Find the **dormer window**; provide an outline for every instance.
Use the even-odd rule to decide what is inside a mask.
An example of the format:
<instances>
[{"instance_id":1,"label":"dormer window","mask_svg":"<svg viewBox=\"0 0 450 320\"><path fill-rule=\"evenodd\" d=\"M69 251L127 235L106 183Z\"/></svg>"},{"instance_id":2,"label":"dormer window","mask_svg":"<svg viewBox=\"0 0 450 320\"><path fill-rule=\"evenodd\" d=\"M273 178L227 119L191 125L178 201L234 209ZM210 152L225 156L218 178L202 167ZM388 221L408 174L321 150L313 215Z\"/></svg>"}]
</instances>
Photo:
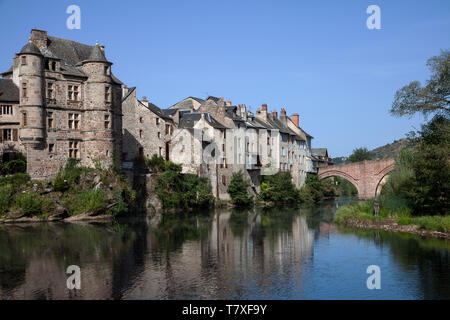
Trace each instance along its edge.
<instances>
[{"instance_id":1,"label":"dormer window","mask_svg":"<svg viewBox=\"0 0 450 320\"><path fill-rule=\"evenodd\" d=\"M110 66L104 66L104 75L109 75L109 69L110 71L109 67Z\"/></svg>"},{"instance_id":2,"label":"dormer window","mask_svg":"<svg viewBox=\"0 0 450 320\"><path fill-rule=\"evenodd\" d=\"M21 56L21 63L22 65L26 65L27 64L26 57L27 56Z\"/></svg>"},{"instance_id":3,"label":"dormer window","mask_svg":"<svg viewBox=\"0 0 450 320\"><path fill-rule=\"evenodd\" d=\"M51 66L52 68L51 69L52 71L56 71L56 62L54 61L52 61Z\"/></svg>"}]
</instances>

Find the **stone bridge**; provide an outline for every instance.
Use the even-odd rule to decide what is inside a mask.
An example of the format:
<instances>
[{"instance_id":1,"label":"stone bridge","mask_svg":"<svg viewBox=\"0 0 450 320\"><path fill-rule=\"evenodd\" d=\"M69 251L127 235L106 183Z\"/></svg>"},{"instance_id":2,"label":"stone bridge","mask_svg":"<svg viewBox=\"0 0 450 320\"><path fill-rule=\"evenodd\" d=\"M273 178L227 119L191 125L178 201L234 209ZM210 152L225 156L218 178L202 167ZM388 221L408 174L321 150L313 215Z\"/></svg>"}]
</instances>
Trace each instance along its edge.
<instances>
[{"instance_id":1,"label":"stone bridge","mask_svg":"<svg viewBox=\"0 0 450 320\"><path fill-rule=\"evenodd\" d=\"M365 160L365 161L347 164L334 165L323 167L318 169L318 173L319 179L323 179L336 176L344 178L353 184L356 188L358 192L358 197L362 199L366 199L374 197L378 194L380 190L378 190L380 183L387 174L394 169L395 159L383 159L381 160Z\"/></svg>"}]
</instances>

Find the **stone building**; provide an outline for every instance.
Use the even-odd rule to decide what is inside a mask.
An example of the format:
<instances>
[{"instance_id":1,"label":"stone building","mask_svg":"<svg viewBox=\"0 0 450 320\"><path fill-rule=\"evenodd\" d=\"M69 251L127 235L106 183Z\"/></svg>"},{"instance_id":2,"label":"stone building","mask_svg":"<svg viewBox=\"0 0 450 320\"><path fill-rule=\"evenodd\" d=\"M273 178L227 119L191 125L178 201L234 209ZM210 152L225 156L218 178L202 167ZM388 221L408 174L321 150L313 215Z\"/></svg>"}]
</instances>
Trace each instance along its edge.
<instances>
[{"instance_id":1,"label":"stone building","mask_svg":"<svg viewBox=\"0 0 450 320\"><path fill-rule=\"evenodd\" d=\"M121 167L122 126L121 83L113 74L111 70L112 63L106 59L104 46L97 44L92 46L69 40L48 36L46 31L33 29L29 41L14 58L12 67L2 74L0 85L0 103L2 110L0 117L1 140L0 151L4 160L10 157L5 155L19 151L25 153L27 158L27 170L32 178L39 179L54 176L70 157L80 159L82 165L94 166L93 160L99 161L104 167L111 166L114 162L117 167Z\"/></svg>"},{"instance_id":2,"label":"stone building","mask_svg":"<svg viewBox=\"0 0 450 320\"><path fill-rule=\"evenodd\" d=\"M325 167L331 165L333 165L332 159L328 154L327 148L312 148L311 152L312 156L317 168Z\"/></svg>"},{"instance_id":3,"label":"stone building","mask_svg":"<svg viewBox=\"0 0 450 320\"><path fill-rule=\"evenodd\" d=\"M131 168L138 156L143 156L150 158L155 154L161 156L169 161L170 148L169 150L171 136L174 129L174 123L173 119L165 115L159 107L148 101L144 96L141 101L136 98L136 87L129 88L124 85L122 97L123 119L123 156L124 168Z\"/></svg>"}]
</instances>

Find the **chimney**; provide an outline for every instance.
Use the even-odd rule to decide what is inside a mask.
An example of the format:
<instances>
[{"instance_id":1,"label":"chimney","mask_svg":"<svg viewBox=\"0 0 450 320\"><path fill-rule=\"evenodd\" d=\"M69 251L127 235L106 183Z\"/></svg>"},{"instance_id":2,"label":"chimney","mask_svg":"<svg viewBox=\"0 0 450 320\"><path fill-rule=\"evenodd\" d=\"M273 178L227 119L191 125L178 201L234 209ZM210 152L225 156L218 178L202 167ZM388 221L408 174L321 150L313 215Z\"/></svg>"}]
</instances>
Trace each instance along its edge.
<instances>
[{"instance_id":1,"label":"chimney","mask_svg":"<svg viewBox=\"0 0 450 320\"><path fill-rule=\"evenodd\" d=\"M266 111L267 113L267 104L262 104L262 111Z\"/></svg>"},{"instance_id":2,"label":"chimney","mask_svg":"<svg viewBox=\"0 0 450 320\"><path fill-rule=\"evenodd\" d=\"M283 108L281 108L281 116L286 116L286 110Z\"/></svg>"},{"instance_id":3,"label":"chimney","mask_svg":"<svg viewBox=\"0 0 450 320\"><path fill-rule=\"evenodd\" d=\"M143 97L141 102L146 106L148 107L149 104L146 96Z\"/></svg>"},{"instance_id":4,"label":"chimney","mask_svg":"<svg viewBox=\"0 0 450 320\"><path fill-rule=\"evenodd\" d=\"M294 124L298 127L299 127L299 115L297 113L293 113L291 117Z\"/></svg>"},{"instance_id":5,"label":"chimney","mask_svg":"<svg viewBox=\"0 0 450 320\"><path fill-rule=\"evenodd\" d=\"M142 101L147 102L147 98L145 95L142 99Z\"/></svg>"},{"instance_id":6,"label":"chimney","mask_svg":"<svg viewBox=\"0 0 450 320\"><path fill-rule=\"evenodd\" d=\"M231 100L226 100L226 106L231 106L232 104Z\"/></svg>"},{"instance_id":7,"label":"chimney","mask_svg":"<svg viewBox=\"0 0 450 320\"><path fill-rule=\"evenodd\" d=\"M124 84L122 88L122 97L124 97L128 94L129 90L129 87L128 89L127 85Z\"/></svg>"},{"instance_id":8,"label":"chimney","mask_svg":"<svg viewBox=\"0 0 450 320\"><path fill-rule=\"evenodd\" d=\"M278 114L276 110L272 112L272 116L275 120L276 119L278 118Z\"/></svg>"},{"instance_id":9,"label":"chimney","mask_svg":"<svg viewBox=\"0 0 450 320\"><path fill-rule=\"evenodd\" d=\"M43 47L47 47L47 42L48 40L47 35L47 31L35 29L32 29L31 32L31 39L32 41L38 48Z\"/></svg>"}]
</instances>

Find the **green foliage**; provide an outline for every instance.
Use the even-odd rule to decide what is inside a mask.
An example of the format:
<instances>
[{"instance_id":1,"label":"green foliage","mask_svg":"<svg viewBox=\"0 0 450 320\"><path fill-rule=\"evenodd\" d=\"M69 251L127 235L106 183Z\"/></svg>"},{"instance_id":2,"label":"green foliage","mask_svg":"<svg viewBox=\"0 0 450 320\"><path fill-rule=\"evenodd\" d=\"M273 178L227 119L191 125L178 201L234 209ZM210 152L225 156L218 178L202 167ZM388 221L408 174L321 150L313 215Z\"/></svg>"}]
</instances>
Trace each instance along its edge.
<instances>
[{"instance_id":1,"label":"green foliage","mask_svg":"<svg viewBox=\"0 0 450 320\"><path fill-rule=\"evenodd\" d=\"M210 185L207 179L191 174L181 174L181 166L173 163L169 161L165 161L163 166L159 163L161 162L154 157L153 158L157 161L153 162L158 164L153 169L163 170L159 175L155 189L156 193L161 201L161 204L164 209L174 208L178 209L195 208L206 208L212 206L214 202L214 197L212 194Z\"/></svg>"},{"instance_id":2,"label":"green foliage","mask_svg":"<svg viewBox=\"0 0 450 320\"><path fill-rule=\"evenodd\" d=\"M337 181L336 190L338 196L356 196L358 192L356 188L352 183L345 179L340 177L333 177L335 181L336 183Z\"/></svg>"},{"instance_id":3,"label":"green foliage","mask_svg":"<svg viewBox=\"0 0 450 320\"><path fill-rule=\"evenodd\" d=\"M450 163L448 160L450 157L450 124L447 118L440 116L435 116L430 123L422 126L422 130L415 139L415 149L403 149L396 160L395 170L390 175L387 182L383 187L381 193L384 196L396 196L404 199L412 209L414 215L445 215L449 213L450 207L449 197L450 191Z\"/></svg>"},{"instance_id":4,"label":"green foliage","mask_svg":"<svg viewBox=\"0 0 450 320\"><path fill-rule=\"evenodd\" d=\"M20 208L23 214L28 215L38 215L42 213L42 207L43 201L40 195L32 192L26 192L26 193L19 195L16 199L16 206Z\"/></svg>"},{"instance_id":5,"label":"green foliage","mask_svg":"<svg viewBox=\"0 0 450 320\"><path fill-rule=\"evenodd\" d=\"M372 155L369 150L365 147L360 147L362 148L357 148L353 150L353 153L349 156L348 161L352 163L366 160L370 160L372 159Z\"/></svg>"},{"instance_id":6,"label":"green foliage","mask_svg":"<svg viewBox=\"0 0 450 320\"><path fill-rule=\"evenodd\" d=\"M12 200L13 190L14 190L12 185L8 184L9 185L2 186L0 189L0 215L1 215L9 211L10 205Z\"/></svg>"},{"instance_id":7,"label":"green foliage","mask_svg":"<svg viewBox=\"0 0 450 320\"><path fill-rule=\"evenodd\" d=\"M249 195L248 188L250 185L246 179L244 178L244 174L240 171L233 174L231 181L228 187L227 191L230 195L232 203L238 207L245 207L250 206L253 202L253 196Z\"/></svg>"},{"instance_id":8,"label":"green foliage","mask_svg":"<svg viewBox=\"0 0 450 320\"><path fill-rule=\"evenodd\" d=\"M64 168L62 168L59 170L57 175L53 182L53 190L56 191L63 192L71 188L72 186L80 183L81 174L85 172L91 171L93 169L78 166L79 162L79 159L69 158Z\"/></svg>"},{"instance_id":9,"label":"green foliage","mask_svg":"<svg viewBox=\"0 0 450 320\"><path fill-rule=\"evenodd\" d=\"M397 91L390 111L392 115L401 116L407 115L410 116L416 113L422 113L423 115L436 114L446 116L450 115L449 101L450 91L450 50L443 50L440 55L430 58L427 63L431 73L430 79L426 83L423 88L419 81L414 81Z\"/></svg>"},{"instance_id":10,"label":"green foliage","mask_svg":"<svg viewBox=\"0 0 450 320\"><path fill-rule=\"evenodd\" d=\"M264 176L264 180L261 185L261 191L260 189L259 199L265 201L282 203L283 202L295 202L299 201L299 195L297 190L292 182L292 178L290 172L279 172L274 175Z\"/></svg>"},{"instance_id":11,"label":"green foliage","mask_svg":"<svg viewBox=\"0 0 450 320\"><path fill-rule=\"evenodd\" d=\"M108 198L106 193L103 189L98 189L90 188L79 192L64 202L70 215L75 215L94 212L106 207L108 203Z\"/></svg>"},{"instance_id":12,"label":"green foliage","mask_svg":"<svg viewBox=\"0 0 450 320\"><path fill-rule=\"evenodd\" d=\"M3 163L0 163L0 175L10 175L18 173L25 173L26 171L27 164L26 158L22 153L18 152L14 152L13 155L14 155L14 159L12 159Z\"/></svg>"},{"instance_id":13,"label":"green foliage","mask_svg":"<svg viewBox=\"0 0 450 320\"><path fill-rule=\"evenodd\" d=\"M154 154L151 159L146 159L146 163L149 168L154 171L158 172L162 172L166 170L166 163L163 157L159 156L156 154Z\"/></svg>"},{"instance_id":14,"label":"green foliage","mask_svg":"<svg viewBox=\"0 0 450 320\"><path fill-rule=\"evenodd\" d=\"M7 186L5 185L10 185L15 189L19 188L19 187L27 184L30 180L30 178L28 174L24 173L16 173L16 174L3 177L0 177L0 187Z\"/></svg>"}]
</instances>

